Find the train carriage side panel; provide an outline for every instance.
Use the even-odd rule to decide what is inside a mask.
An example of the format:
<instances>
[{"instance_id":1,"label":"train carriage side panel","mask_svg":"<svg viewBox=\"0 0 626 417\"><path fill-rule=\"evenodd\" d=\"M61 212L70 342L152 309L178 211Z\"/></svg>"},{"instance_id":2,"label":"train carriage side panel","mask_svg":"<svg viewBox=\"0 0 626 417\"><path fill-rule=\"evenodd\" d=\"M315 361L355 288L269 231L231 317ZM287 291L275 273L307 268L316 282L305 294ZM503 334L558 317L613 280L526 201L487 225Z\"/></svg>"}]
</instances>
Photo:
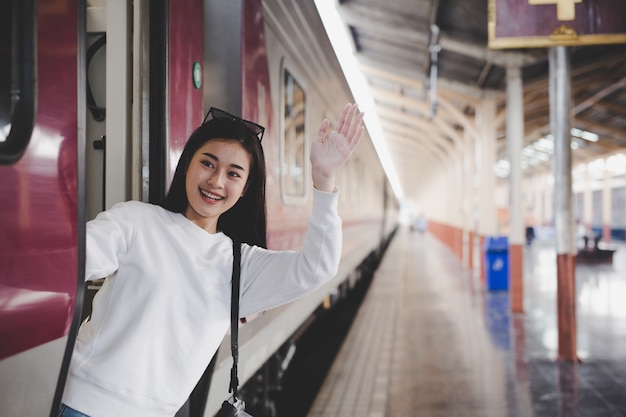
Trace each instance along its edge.
<instances>
[{"instance_id":1,"label":"train carriage side panel","mask_svg":"<svg viewBox=\"0 0 626 417\"><path fill-rule=\"evenodd\" d=\"M241 51L241 86L242 118L254 121L266 127L262 143L266 165L266 188L267 216L270 217L275 209L273 202L280 198L276 182L278 165L277 152L278 140L277 142L278 128L276 121L278 109L274 106L275 102L273 92L276 87L271 81L267 43L261 0L249 0L241 11L242 28ZM267 241L269 249L277 249L272 237L272 224L268 222Z\"/></svg>"},{"instance_id":2,"label":"train carriage side panel","mask_svg":"<svg viewBox=\"0 0 626 417\"><path fill-rule=\"evenodd\" d=\"M285 145L286 116L290 81L297 83L304 100L297 103L299 123L304 123L305 164L308 164L308 147L322 119L339 114L344 104L352 99L318 16L309 14L316 8L307 9L303 4L256 0L247 4L239 19L235 3L220 6L211 2L224 13L216 21L217 11L206 10L205 28L211 26L205 35L206 73L219 59L222 64L237 65L235 55L241 57L243 73L219 75L219 71L209 71L213 81L205 90L205 105L211 105L218 100L237 106L238 97L223 97L223 94L241 94L243 116L263 123L262 116L271 117L263 142L267 164L268 242L272 249L298 249L304 233L311 202L311 186L307 184L302 198L285 198L284 177L285 162L281 156ZM242 384L307 321L326 296L343 283L371 251L378 249L385 210L384 173L370 141L366 136L355 158L361 161L349 169L353 175L342 174L347 182L342 187L340 210L345 218L343 259L337 277L313 294L288 305L266 312L240 329L240 347L239 377ZM228 340L224 340L219 350L205 414L209 416L218 409L225 396L231 364ZM226 32L234 39L241 33L239 48L230 45L230 55L223 51L227 45L208 45L217 35ZM259 65L265 54L267 58L269 84L266 88L264 73L251 74L250 71L263 71L264 64ZM305 167L304 180L310 183L310 165ZM293 80L287 80L286 72L293 76ZM237 107L226 107L235 113ZM213 89L212 83L222 83Z\"/></svg>"},{"instance_id":3,"label":"train carriage side panel","mask_svg":"<svg viewBox=\"0 0 626 417\"><path fill-rule=\"evenodd\" d=\"M78 0L70 0L65 2L39 1L37 6L36 33L37 112L30 142L20 160L13 164L0 167L0 191L3 197L0 201L0 314L0 405L3 415L45 415L49 413L72 319L78 283L77 272L77 172L78 110L77 98L78 60ZM6 2L4 6L15 5L19 2Z\"/></svg>"},{"instance_id":4,"label":"train carriage side panel","mask_svg":"<svg viewBox=\"0 0 626 417\"><path fill-rule=\"evenodd\" d=\"M190 134L199 126L203 119L202 70L201 66L203 61L203 12L203 0L188 0L181 2L169 2L168 46L169 122L168 171L167 184L171 180L179 158Z\"/></svg>"}]
</instances>

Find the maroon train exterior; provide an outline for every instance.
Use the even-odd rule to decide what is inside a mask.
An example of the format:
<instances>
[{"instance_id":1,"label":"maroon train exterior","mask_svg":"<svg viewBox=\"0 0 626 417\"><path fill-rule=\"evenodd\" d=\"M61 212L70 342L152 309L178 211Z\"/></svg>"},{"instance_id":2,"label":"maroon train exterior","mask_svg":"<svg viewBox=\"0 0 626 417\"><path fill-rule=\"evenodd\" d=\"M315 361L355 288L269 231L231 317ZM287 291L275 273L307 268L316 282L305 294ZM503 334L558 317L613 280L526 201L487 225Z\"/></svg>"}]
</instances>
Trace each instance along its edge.
<instances>
[{"instance_id":1,"label":"maroon train exterior","mask_svg":"<svg viewBox=\"0 0 626 417\"><path fill-rule=\"evenodd\" d=\"M2 113L0 141L1 164L0 169L0 228L0 405L3 415L46 415L51 407L67 340L76 306L78 283L78 142L79 131L78 108L78 58L79 54L78 5L76 1L54 2L9 2L1 4L2 36L0 64L2 68Z\"/></svg>"},{"instance_id":2,"label":"maroon train exterior","mask_svg":"<svg viewBox=\"0 0 626 417\"><path fill-rule=\"evenodd\" d=\"M59 13L40 5L37 26L37 82L41 87L36 97L36 110L31 137L9 139L30 142L18 162L0 166L0 222L2 229L0 241L0 282L2 293L0 300L0 357L4 358L67 335L73 314L77 272L77 124L77 47L78 29L66 22L77 22L77 6L71 2ZM10 61L3 55L3 66Z\"/></svg>"},{"instance_id":3,"label":"maroon train exterior","mask_svg":"<svg viewBox=\"0 0 626 417\"><path fill-rule=\"evenodd\" d=\"M0 4L0 359L0 414L8 416L55 415L61 398L69 358L80 321L89 313L89 289L83 281L85 223L98 211L126 198L155 202L164 195L187 137L200 123L208 106L220 107L267 126L263 142L267 163L268 245L275 249L298 248L305 232L311 197L306 136L312 136L322 118L334 115L352 98L312 2L286 6L276 1L137 0L126 5L84 0L9 0ZM269 352L241 365L240 372L243 384L333 294L349 292L366 257L379 250L396 226L397 205L370 140L366 137L350 166L338 177L342 193L339 209L344 220L344 259L337 278L307 299L268 313L242 329L242 357L248 350ZM212 415L227 394L230 359L226 341L220 349L200 410L181 410L178 416ZM107 94L106 121L99 120L91 113L99 89ZM106 66L88 62L98 59L90 49L106 32ZM99 128L106 133L105 156L93 137ZM105 167L93 183L94 152ZM125 106L116 106L112 97L121 90ZM100 200L95 209L90 202L96 194ZM122 79L111 78L122 67ZM293 22L303 18L307 28ZM120 41L126 52L116 53ZM118 134L119 120L127 124Z\"/></svg>"}]
</instances>

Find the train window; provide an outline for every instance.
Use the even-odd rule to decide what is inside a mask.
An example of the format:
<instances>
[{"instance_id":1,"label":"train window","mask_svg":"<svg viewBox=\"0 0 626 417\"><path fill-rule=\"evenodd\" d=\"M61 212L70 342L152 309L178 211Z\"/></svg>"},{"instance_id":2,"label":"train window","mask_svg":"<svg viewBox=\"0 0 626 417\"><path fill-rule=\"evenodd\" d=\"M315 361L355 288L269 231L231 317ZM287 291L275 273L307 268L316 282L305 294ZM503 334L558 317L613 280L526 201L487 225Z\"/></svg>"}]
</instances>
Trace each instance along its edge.
<instances>
[{"instance_id":1,"label":"train window","mask_svg":"<svg viewBox=\"0 0 626 417\"><path fill-rule=\"evenodd\" d=\"M303 201L306 191L305 185L306 171L306 147L305 134L306 108L305 91L289 70L283 69L283 76L282 125L281 168L280 172L283 198L288 202Z\"/></svg>"},{"instance_id":2,"label":"train window","mask_svg":"<svg viewBox=\"0 0 626 417\"><path fill-rule=\"evenodd\" d=\"M34 123L35 87L35 13L34 0L10 0L0 2L0 164L8 164L16 162L22 155L30 139Z\"/></svg>"},{"instance_id":3,"label":"train window","mask_svg":"<svg viewBox=\"0 0 626 417\"><path fill-rule=\"evenodd\" d=\"M11 13L12 6L11 2L2 2L0 5L0 142L6 142L11 124L11 93L12 47L12 28L11 21L12 11Z\"/></svg>"}]
</instances>

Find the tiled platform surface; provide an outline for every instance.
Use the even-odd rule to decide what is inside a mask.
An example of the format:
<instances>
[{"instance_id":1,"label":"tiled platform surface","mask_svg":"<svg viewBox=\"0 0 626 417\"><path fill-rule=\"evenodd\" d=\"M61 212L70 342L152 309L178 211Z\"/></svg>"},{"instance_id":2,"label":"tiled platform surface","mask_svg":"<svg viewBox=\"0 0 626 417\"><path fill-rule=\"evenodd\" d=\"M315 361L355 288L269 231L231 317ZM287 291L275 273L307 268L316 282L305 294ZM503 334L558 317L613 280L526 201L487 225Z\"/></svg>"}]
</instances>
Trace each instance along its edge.
<instances>
[{"instance_id":1,"label":"tiled platform surface","mask_svg":"<svg viewBox=\"0 0 626 417\"><path fill-rule=\"evenodd\" d=\"M486 292L477 273L463 267L450 251L432 236L401 230L394 239L378 271L367 296L310 412L309 417L576 417L626 417L626 245L619 245L612 265L577 266L578 353L582 363L562 363L555 360L557 348L556 312L556 257L552 241L537 241L525 249L525 313L512 315L509 311L508 292Z\"/></svg>"}]
</instances>

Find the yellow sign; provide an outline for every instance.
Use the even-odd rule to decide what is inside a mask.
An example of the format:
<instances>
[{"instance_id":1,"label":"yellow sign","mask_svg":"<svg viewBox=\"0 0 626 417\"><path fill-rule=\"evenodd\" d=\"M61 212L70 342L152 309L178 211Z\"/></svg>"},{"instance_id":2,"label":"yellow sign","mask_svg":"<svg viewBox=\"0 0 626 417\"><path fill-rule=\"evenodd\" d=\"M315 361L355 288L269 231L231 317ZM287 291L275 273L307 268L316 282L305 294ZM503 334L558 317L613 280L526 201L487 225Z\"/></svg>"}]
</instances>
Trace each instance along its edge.
<instances>
[{"instance_id":1,"label":"yellow sign","mask_svg":"<svg viewBox=\"0 0 626 417\"><path fill-rule=\"evenodd\" d=\"M626 43L626 0L488 0L488 23L489 47L495 49L514 48L534 48L560 46L573 46Z\"/></svg>"},{"instance_id":2,"label":"yellow sign","mask_svg":"<svg viewBox=\"0 0 626 417\"><path fill-rule=\"evenodd\" d=\"M556 4L557 8L557 19L561 21L575 20L575 3L582 3L582 0L528 0L528 4L533 5L543 5Z\"/></svg>"}]
</instances>

